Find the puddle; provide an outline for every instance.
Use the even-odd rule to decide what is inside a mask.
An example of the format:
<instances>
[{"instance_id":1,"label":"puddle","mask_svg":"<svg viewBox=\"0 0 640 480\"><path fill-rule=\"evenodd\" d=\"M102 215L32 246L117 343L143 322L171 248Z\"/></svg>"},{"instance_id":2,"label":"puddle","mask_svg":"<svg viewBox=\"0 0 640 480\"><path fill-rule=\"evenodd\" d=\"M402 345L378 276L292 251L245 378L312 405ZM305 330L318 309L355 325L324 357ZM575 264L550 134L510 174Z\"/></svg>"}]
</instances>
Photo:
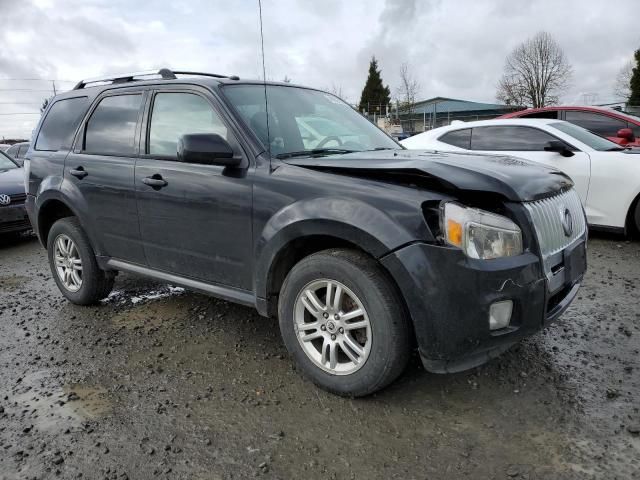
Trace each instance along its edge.
<instances>
[{"instance_id":1,"label":"puddle","mask_svg":"<svg viewBox=\"0 0 640 480\"><path fill-rule=\"evenodd\" d=\"M0 276L0 290L13 290L18 288L22 286L28 282L29 278L24 276L14 275L9 276Z\"/></svg>"},{"instance_id":2,"label":"puddle","mask_svg":"<svg viewBox=\"0 0 640 480\"><path fill-rule=\"evenodd\" d=\"M163 297L156 297L156 299L146 303L139 302L132 307L114 315L111 320L115 326L128 329L150 328L159 327L165 324L172 324L182 320L188 315L190 305L187 299L177 298L168 299Z\"/></svg>"},{"instance_id":3,"label":"puddle","mask_svg":"<svg viewBox=\"0 0 640 480\"><path fill-rule=\"evenodd\" d=\"M111 404L107 396L107 391L103 387L87 385L74 385L56 386L50 385L49 372L41 371L24 377L20 385L14 389L13 395L9 395L8 405L17 412L22 412L22 422L40 431L79 427L82 422L103 417L111 411Z\"/></svg>"}]
</instances>

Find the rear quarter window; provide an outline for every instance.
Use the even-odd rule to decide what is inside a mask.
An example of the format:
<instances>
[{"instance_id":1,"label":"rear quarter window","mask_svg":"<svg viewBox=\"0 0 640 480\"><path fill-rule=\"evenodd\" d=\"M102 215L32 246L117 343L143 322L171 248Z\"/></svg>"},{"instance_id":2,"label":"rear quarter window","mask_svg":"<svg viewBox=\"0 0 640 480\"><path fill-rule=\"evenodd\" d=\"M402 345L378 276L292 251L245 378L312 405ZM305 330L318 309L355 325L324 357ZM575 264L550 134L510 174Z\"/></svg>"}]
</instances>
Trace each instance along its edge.
<instances>
[{"instance_id":1,"label":"rear quarter window","mask_svg":"<svg viewBox=\"0 0 640 480\"><path fill-rule=\"evenodd\" d=\"M35 146L35 150L56 151L62 147L70 144L76 129L86 111L88 104L88 97L76 97L67 99L60 100L54 103L45 118L38 134Z\"/></svg>"},{"instance_id":2,"label":"rear quarter window","mask_svg":"<svg viewBox=\"0 0 640 480\"><path fill-rule=\"evenodd\" d=\"M450 145L465 149L470 149L471 137L471 128L459 130L449 132L439 137L439 141Z\"/></svg>"}]
</instances>

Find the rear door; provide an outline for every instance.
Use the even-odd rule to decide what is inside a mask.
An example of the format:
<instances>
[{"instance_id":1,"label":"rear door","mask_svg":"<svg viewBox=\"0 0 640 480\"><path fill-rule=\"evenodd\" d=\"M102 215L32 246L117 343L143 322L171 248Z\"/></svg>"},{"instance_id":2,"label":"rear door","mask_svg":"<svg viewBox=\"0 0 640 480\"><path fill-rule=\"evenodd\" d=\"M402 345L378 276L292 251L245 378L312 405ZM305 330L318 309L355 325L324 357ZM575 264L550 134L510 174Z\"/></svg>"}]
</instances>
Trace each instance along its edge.
<instances>
[{"instance_id":1,"label":"rear door","mask_svg":"<svg viewBox=\"0 0 640 480\"><path fill-rule=\"evenodd\" d=\"M146 134L143 142L143 152L137 163L135 177L141 232L149 265L153 268L206 282L250 290L252 286L252 169L186 163L177 161L177 143L180 136L189 133L215 133L225 138L239 155L244 156L244 167L248 167L248 159L235 137L211 93L197 87L177 88L173 86L160 87L154 91L145 115ZM163 186L147 185L149 178L162 180Z\"/></svg>"},{"instance_id":2,"label":"rear door","mask_svg":"<svg viewBox=\"0 0 640 480\"><path fill-rule=\"evenodd\" d=\"M549 141L564 141L540 129L534 127L513 125L515 126L496 126L476 127L472 129L471 142L471 150L500 154L507 154L541 163L560 170L570 176L575 183L575 187L584 205L587 201L590 178L590 158L588 154L578 150L567 143L568 148L573 151L573 156L565 157L556 152L548 152L543 149Z\"/></svg>"},{"instance_id":3,"label":"rear door","mask_svg":"<svg viewBox=\"0 0 640 480\"><path fill-rule=\"evenodd\" d=\"M135 161L139 152L139 132L146 93L140 89L109 91L98 97L84 123L73 150L66 159L64 175L68 196L76 197L74 205L80 210L81 220L98 244L99 254L140 264L145 264L144 250L141 243L138 220L134 184Z\"/></svg>"}]
</instances>

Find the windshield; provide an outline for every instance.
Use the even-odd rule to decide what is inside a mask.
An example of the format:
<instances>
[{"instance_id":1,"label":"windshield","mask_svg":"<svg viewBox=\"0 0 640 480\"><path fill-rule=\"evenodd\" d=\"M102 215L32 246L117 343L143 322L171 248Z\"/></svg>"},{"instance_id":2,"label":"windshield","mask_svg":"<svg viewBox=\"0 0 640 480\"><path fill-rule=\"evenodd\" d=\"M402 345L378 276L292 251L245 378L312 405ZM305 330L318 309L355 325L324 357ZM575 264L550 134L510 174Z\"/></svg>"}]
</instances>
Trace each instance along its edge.
<instances>
[{"instance_id":1,"label":"windshield","mask_svg":"<svg viewBox=\"0 0 640 480\"><path fill-rule=\"evenodd\" d=\"M18 168L18 167L7 155L0 151L0 170L4 170Z\"/></svg>"},{"instance_id":2,"label":"windshield","mask_svg":"<svg viewBox=\"0 0 640 480\"><path fill-rule=\"evenodd\" d=\"M297 87L268 85L266 89L268 102L268 117L265 111L265 85L226 85L222 91L244 120L265 146L269 146L272 155L282 157L301 155L326 155L340 153L381 149L401 149L399 145L351 107L340 99L328 93Z\"/></svg>"},{"instance_id":3,"label":"windshield","mask_svg":"<svg viewBox=\"0 0 640 480\"><path fill-rule=\"evenodd\" d=\"M572 137L583 143L597 151L619 151L624 149L617 144L597 135L594 134L583 128L571 123L564 122L550 123L549 125Z\"/></svg>"}]
</instances>

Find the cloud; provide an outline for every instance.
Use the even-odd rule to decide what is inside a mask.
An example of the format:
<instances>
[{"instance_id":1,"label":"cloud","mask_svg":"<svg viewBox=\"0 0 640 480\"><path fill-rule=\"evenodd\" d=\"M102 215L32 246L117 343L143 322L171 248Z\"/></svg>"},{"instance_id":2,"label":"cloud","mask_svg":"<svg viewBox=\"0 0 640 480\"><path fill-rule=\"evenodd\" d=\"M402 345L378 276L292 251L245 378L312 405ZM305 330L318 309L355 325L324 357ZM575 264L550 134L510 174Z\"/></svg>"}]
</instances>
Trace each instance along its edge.
<instances>
[{"instance_id":1,"label":"cloud","mask_svg":"<svg viewBox=\"0 0 640 480\"><path fill-rule=\"evenodd\" d=\"M538 0L450 1L386 0L263 0L265 58L267 78L278 80L288 76L292 82L321 88L339 85L348 101L357 103L372 54L378 58L384 82L396 93L400 64L408 61L421 86L421 97L444 96L492 102L506 55L520 42L539 31L549 31L563 47L574 70L573 84L564 97L567 102L582 101L583 93L596 94L599 102L611 101L615 75L640 45L640 34L634 14L610 14L610 5L597 0ZM121 0L0 0L3 21L0 36L0 113L35 112L49 91L18 92L14 89L50 90L51 82L1 80L29 78L56 79L58 88L71 88L78 79L116 72L145 70L165 66L238 75L245 78L262 78L262 69L257 0L194 0L187 2L152 0L144 2ZM0 115L0 136L28 135L38 119L38 115ZM635 0L622 0L616 4L616 12L634 12Z\"/></svg>"}]
</instances>

